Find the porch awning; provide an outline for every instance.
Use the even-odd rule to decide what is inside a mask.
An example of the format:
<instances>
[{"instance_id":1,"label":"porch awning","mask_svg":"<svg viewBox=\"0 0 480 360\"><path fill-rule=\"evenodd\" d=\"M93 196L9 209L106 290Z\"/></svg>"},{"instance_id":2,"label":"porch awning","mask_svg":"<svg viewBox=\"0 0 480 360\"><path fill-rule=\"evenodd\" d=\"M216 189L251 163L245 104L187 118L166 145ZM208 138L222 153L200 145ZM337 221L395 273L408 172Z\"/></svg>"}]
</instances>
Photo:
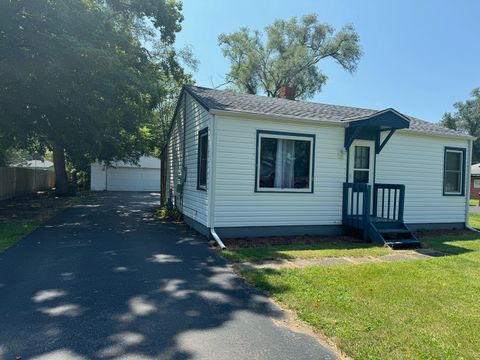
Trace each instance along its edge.
<instances>
[{"instance_id":1,"label":"porch awning","mask_svg":"<svg viewBox=\"0 0 480 360\"><path fill-rule=\"evenodd\" d=\"M348 125L345 130L345 139L344 146L346 150L350 147L354 140L370 140L375 141L375 150L378 155L397 129L409 128L411 119L393 109L389 108L372 114L366 117L344 120ZM388 132L387 136L381 142L381 136L382 132Z\"/></svg>"}]
</instances>

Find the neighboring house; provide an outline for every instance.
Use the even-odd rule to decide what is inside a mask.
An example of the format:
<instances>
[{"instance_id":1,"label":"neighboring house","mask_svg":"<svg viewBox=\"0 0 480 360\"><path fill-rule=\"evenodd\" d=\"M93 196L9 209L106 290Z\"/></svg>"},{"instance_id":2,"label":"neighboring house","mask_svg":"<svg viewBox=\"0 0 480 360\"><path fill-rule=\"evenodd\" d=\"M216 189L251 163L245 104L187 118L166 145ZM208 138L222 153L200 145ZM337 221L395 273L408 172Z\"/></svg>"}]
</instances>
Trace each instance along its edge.
<instances>
[{"instance_id":1,"label":"neighboring house","mask_svg":"<svg viewBox=\"0 0 480 360\"><path fill-rule=\"evenodd\" d=\"M464 228L468 221L469 167L473 137L431 123L406 116L392 109L380 111L243 94L192 86L182 90L162 158L162 202L170 201L183 213L186 223L205 235L218 233L220 237L237 237L316 234L339 234L347 230L356 230L373 241L392 243L417 243L408 229ZM290 89L283 89L282 94L289 95Z\"/></svg>"},{"instance_id":2,"label":"neighboring house","mask_svg":"<svg viewBox=\"0 0 480 360\"><path fill-rule=\"evenodd\" d=\"M470 198L475 199L480 199L480 163L478 163L471 166L470 188Z\"/></svg>"},{"instance_id":3,"label":"neighboring house","mask_svg":"<svg viewBox=\"0 0 480 360\"><path fill-rule=\"evenodd\" d=\"M54 165L52 161L46 160L28 160L23 162L16 165L14 166L17 167L22 167L38 169L43 170L54 170Z\"/></svg>"},{"instance_id":4,"label":"neighboring house","mask_svg":"<svg viewBox=\"0 0 480 360\"><path fill-rule=\"evenodd\" d=\"M91 164L91 191L139 191L160 192L160 159L153 157L140 157L138 165L122 162L116 162L108 166L104 164L96 163Z\"/></svg>"}]
</instances>

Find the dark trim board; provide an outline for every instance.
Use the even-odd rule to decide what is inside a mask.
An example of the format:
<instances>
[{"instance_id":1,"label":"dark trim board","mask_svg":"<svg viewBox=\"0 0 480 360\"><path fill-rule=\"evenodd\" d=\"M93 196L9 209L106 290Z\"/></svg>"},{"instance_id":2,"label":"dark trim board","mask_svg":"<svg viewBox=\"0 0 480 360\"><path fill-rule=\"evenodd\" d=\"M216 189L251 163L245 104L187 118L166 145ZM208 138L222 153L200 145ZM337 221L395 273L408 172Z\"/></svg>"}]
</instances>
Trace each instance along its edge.
<instances>
[{"instance_id":1,"label":"dark trim board","mask_svg":"<svg viewBox=\"0 0 480 360\"><path fill-rule=\"evenodd\" d=\"M215 229L220 238L266 237L271 236L293 236L312 235L335 236L344 234L344 227L341 225L298 225L294 226L262 226L240 227L219 227Z\"/></svg>"},{"instance_id":2,"label":"dark trim board","mask_svg":"<svg viewBox=\"0 0 480 360\"><path fill-rule=\"evenodd\" d=\"M409 229L413 231L430 230L455 230L462 229L460 230L466 229L466 224L462 222L455 222L451 223L408 223L406 224Z\"/></svg>"},{"instance_id":3,"label":"dark trim board","mask_svg":"<svg viewBox=\"0 0 480 360\"><path fill-rule=\"evenodd\" d=\"M208 141L209 143L208 127L205 127L198 132L197 142L197 190L206 191L207 191L208 187ZM207 139L207 163L206 165L207 169L205 171L207 172L206 177L206 182L205 186L201 185L200 182L200 177L201 157L201 153L200 155L201 147L200 147L202 136L204 136L206 133Z\"/></svg>"},{"instance_id":4,"label":"dark trim board","mask_svg":"<svg viewBox=\"0 0 480 360\"><path fill-rule=\"evenodd\" d=\"M345 234L345 228L341 225L298 225L294 226L261 226L239 227L219 227L215 229L220 238L224 239L231 238L266 237L271 236L301 236L305 235L336 236ZM410 230L414 231L429 230L445 230L466 229L466 224L462 222L455 222L451 223L426 223L406 224ZM210 239L210 233L209 228L188 216L184 216L185 223L191 228Z\"/></svg>"},{"instance_id":5,"label":"dark trim board","mask_svg":"<svg viewBox=\"0 0 480 360\"><path fill-rule=\"evenodd\" d=\"M210 233L209 228L195 220L189 217L184 215L184 221L189 227L203 235L207 237L210 237Z\"/></svg>"}]
</instances>

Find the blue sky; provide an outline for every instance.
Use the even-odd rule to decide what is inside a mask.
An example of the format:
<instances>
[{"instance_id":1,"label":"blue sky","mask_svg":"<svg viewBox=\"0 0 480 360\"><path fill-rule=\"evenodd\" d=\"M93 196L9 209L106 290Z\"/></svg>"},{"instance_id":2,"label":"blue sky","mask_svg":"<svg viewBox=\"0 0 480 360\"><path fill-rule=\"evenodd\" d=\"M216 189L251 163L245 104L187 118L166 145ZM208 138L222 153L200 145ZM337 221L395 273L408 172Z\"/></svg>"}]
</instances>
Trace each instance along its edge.
<instances>
[{"instance_id":1,"label":"blue sky","mask_svg":"<svg viewBox=\"0 0 480 360\"><path fill-rule=\"evenodd\" d=\"M191 45L195 55L200 61L199 69L194 75L198 85L209 87L220 85L229 69L228 63L223 57L217 43L218 35L223 32L229 33L238 30L242 25L255 29L262 29L279 17L285 19L310 13L318 13L320 21L328 23L338 28L347 23L353 23L359 33L364 54L355 73L350 74L331 61L321 62L319 66L329 78L321 93L317 94L312 101L377 109L392 107L403 113L436 122L440 120L444 112L453 110L453 102L467 100L472 89L480 86L480 1L466 0L369 1L272 0L183 0L185 18L182 31L177 38L178 46Z\"/></svg>"}]
</instances>

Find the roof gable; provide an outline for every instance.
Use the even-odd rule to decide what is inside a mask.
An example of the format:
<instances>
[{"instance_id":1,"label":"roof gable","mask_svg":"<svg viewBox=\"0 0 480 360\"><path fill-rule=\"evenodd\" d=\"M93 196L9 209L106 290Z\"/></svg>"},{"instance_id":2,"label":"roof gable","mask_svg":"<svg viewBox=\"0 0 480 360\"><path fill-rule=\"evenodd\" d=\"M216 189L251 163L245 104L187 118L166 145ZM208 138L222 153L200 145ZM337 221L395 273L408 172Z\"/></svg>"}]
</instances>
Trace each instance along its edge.
<instances>
[{"instance_id":1,"label":"roof gable","mask_svg":"<svg viewBox=\"0 0 480 360\"><path fill-rule=\"evenodd\" d=\"M349 127L366 126L373 126L377 128L382 128L387 129L394 128L396 129L409 128L411 120L406 116L391 108L386 109L362 118L343 120L348 123Z\"/></svg>"}]
</instances>

